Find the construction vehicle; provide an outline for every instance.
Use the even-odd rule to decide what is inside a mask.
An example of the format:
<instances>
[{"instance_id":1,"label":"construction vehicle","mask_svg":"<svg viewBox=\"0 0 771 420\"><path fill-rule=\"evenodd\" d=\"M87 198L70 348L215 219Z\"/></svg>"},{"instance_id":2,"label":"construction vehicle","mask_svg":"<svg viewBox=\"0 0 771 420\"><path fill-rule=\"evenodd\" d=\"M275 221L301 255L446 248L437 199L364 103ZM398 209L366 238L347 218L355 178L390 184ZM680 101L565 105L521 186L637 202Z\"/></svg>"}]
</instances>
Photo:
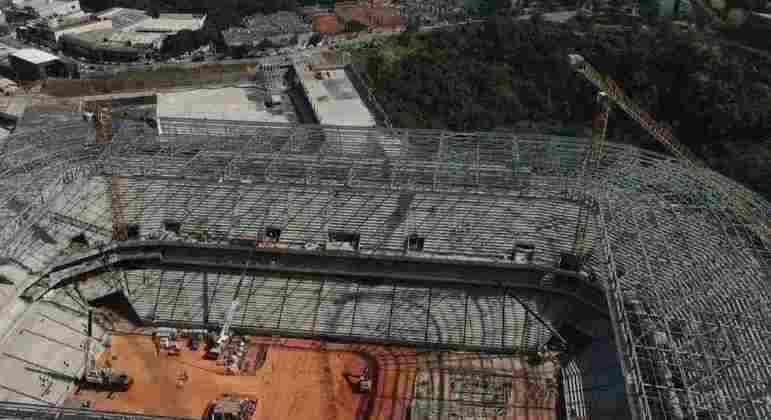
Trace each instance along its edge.
<instances>
[{"instance_id":1,"label":"construction vehicle","mask_svg":"<svg viewBox=\"0 0 771 420\"><path fill-rule=\"evenodd\" d=\"M210 343L207 349L206 358L212 360L217 360L221 359L225 345L230 338L230 329L233 318L240 305L239 301L237 299L232 301L230 308L226 316L223 326L219 335L214 343Z\"/></svg>"},{"instance_id":2,"label":"construction vehicle","mask_svg":"<svg viewBox=\"0 0 771 420\"><path fill-rule=\"evenodd\" d=\"M89 310L87 332L88 333L85 351L85 368L81 383L82 386L108 391L118 391L122 392L126 391L131 387L133 380L127 373L109 368L96 368L96 362L94 354L91 350L92 332L93 312Z\"/></svg>"},{"instance_id":3,"label":"construction vehicle","mask_svg":"<svg viewBox=\"0 0 771 420\"><path fill-rule=\"evenodd\" d=\"M372 380L369 372L369 368L365 367L359 375L345 374L346 381L354 388L354 392L362 393L366 393L372 390Z\"/></svg>"},{"instance_id":4,"label":"construction vehicle","mask_svg":"<svg viewBox=\"0 0 771 420\"><path fill-rule=\"evenodd\" d=\"M663 145L690 170L694 177L711 190L724 208L729 209L748 232L753 234L755 240L768 246L771 239L771 223L762 209L757 205L749 192L738 188L730 191L726 190L720 180L707 170L707 166L677 139L669 128L657 122L631 99L625 93L614 80L598 71L580 55L570 54L569 62L573 69L597 87L603 95L624 111L659 142ZM602 147L605 135L603 127L600 135L595 137L590 155L589 167L599 165L602 155ZM599 121L606 127L610 108L606 107ZM578 250L591 248L584 243L577 243ZM586 226L579 226L579 230L586 230ZM582 242L586 240L584 235L578 240ZM585 219L580 224L588 223Z\"/></svg>"},{"instance_id":5,"label":"construction vehicle","mask_svg":"<svg viewBox=\"0 0 771 420\"><path fill-rule=\"evenodd\" d=\"M212 401L208 404L204 418L206 420L249 420L253 417L256 410L257 400L233 394L225 394L219 399Z\"/></svg>"}]
</instances>

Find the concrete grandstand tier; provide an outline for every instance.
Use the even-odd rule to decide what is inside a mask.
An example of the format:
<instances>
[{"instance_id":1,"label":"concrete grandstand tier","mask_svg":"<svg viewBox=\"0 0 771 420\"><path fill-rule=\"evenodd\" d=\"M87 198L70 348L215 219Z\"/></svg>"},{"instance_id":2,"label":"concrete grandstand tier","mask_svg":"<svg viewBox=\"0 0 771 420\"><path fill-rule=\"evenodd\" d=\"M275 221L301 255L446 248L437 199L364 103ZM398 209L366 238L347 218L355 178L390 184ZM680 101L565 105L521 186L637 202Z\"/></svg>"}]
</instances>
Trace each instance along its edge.
<instances>
[{"instance_id":1,"label":"concrete grandstand tier","mask_svg":"<svg viewBox=\"0 0 771 420\"><path fill-rule=\"evenodd\" d=\"M574 278L602 287L613 323L630 409L637 419L717 418L755 419L771 417L771 288L769 284L769 238L759 238L719 204L703 176L751 198L755 218L765 223L771 215L769 202L718 174L695 175L672 158L623 145L608 144L606 157L583 189L578 179L590 143L583 139L528 135L507 132L477 133L166 119L160 136L126 125L117 131L111 144L96 144L87 126L70 123L12 134L0 149L0 260L17 271L8 270L11 290L24 289L60 261L102 248L115 224L130 226L130 240L146 241L152 239L297 250L322 258L331 250L361 257L401 257L558 268L563 253L572 253L578 208L587 196L594 206L589 236L594 246L587 264ZM114 275L114 287L124 288L143 318L218 322L233 296L245 293L250 302L238 316L242 325L299 331L313 329L368 338L397 333L406 339L423 334L436 342L467 340L484 344L499 340L522 340L521 330L507 331L509 321L526 318L525 306L509 305L503 291L488 294L448 288L299 278L180 270L147 271L139 267ZM430 311L438 316L419 332L412 322L428 319L419 307L429 297L440 300ZM548 334L535 328L524 339L540 345ZM310 314L284 319L283 312ZM202 295L211 308L203 313ZM350 295L356 303L343 302Z\"/></svg>"}]
</instances>

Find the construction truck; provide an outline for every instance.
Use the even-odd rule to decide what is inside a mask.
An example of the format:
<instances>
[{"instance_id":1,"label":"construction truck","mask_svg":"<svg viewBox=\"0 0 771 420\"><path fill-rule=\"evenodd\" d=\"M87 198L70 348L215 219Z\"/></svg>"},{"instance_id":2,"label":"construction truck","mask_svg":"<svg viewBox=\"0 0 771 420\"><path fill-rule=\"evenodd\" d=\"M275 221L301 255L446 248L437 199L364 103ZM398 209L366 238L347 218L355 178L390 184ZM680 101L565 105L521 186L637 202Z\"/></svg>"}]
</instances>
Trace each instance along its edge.
<instances>
[{"instance_id":1,"label":"construction truck","mask_svg":"<svg viewBox=\"0 0 771 420\"><path fill-rule=\"evenodd\" d=\"M107 391L117 391L122 392L126 391L131 387L133 380L127 373L110 368L97 368L95 356L91 350L93 314L90 310L88 316L87 339L85 351L85 368L81 383L81 387L87 387Z\"/></svg>"},{"instance_id":2,"label":"construction truck","mask_svg":"<svg viewBox=\"0 0 771 420\"><path fill-rule=\"evenodd\" d=\"M239 309L240 305L239 301L237 300L233 300L225 318L225 321L216 342L210 344L207 349L206 358L212 360L219 359L223 352L223 348L230 338L230 330L233 319L237 310Z\"/></svg>"}]
</instances>

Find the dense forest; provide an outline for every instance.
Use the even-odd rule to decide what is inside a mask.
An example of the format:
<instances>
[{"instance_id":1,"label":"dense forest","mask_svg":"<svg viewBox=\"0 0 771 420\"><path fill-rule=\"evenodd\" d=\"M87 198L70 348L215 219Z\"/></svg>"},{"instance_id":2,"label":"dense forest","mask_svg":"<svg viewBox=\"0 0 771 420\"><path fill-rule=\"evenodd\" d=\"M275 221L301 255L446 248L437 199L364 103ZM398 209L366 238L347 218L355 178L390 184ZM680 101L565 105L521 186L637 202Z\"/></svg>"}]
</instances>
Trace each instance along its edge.
<instances>
[{"instance_id":1,"label":"dense forest","mask_svg":"<svg viewBox=\"0 0 771 420\"><path fill-rule=\"evenodd\" d=\"M595 110L595 88L571 69L566 60L569 53L580 53L602 72L611 76L623 86L627 93L661 122L671 126L679 139L707 161L710 166L771 198L771 72L771 61L727 48L707 45L697 34L674 32L669 25L651 29L640 28L623 32L599 32L543 22L537 19L514 22L501 16L482 24L453 31L405 34L389 41L382 47L367 50L363 60L377 97L395 125L416 128L446 128L456 130L483 130L519 127L524 123L551 121L562 127L588 127ZM609 139L662 150L654 140L619 109L611 117Z\"/></svg>"}]
</instances>

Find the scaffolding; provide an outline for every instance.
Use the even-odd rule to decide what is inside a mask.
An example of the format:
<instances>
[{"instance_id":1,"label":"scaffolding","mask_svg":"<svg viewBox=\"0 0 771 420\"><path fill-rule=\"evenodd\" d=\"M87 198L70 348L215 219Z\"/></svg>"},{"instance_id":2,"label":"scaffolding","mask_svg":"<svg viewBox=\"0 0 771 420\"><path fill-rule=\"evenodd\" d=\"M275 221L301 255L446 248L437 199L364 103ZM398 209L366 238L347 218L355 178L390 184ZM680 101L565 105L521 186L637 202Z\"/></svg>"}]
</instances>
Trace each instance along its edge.
<instances>
[{"instance_id":1,"label":"scaffolding","mask_svg":"<svg viewBox=\"0 0 771 420\"><path fill-rule=\"evenodd\" d=\"M179 222L182 239L228 243L235 238L259 237L267 227L280 230L275 246L318 250L334 231L358 235L356 252L397 256L427 256L469 261L526 262L553 267L572 249L579 207L588 193L598 208L588 226L587 280L603 286L613 322L630 405L635 419L727 418L752 419L771 417L771 291L768 284L770 251L766 244L724 207L710 186L716 183L753 201L754 218L767 221L771 214L767 200L717 173L697 174L670 157L624 145L607 143L602 163L583 184L578 182L582 161L590 146L586 139L518 134L513 132L469 133L423 130L313 126L171 119L163 122L163 137L146 132L117 133L110 145L97 144L82 131L49 127L10 135L0 155L0 257L44 270L60 253L62 245L84 229L66 221L74 218L111 231L110 203L84 208L83 200L100 203L97 185L112 177L121 177L123 217L136 228L137 239L157 238L167 218ZM534 250L530 260L512 258L516 247ZM163 311L168 302L156 300L155 311ZM179 287L180 279L170 279L163 284ZM383 333L375 327L366 337Z\"/></svg>"}]
</instances>

